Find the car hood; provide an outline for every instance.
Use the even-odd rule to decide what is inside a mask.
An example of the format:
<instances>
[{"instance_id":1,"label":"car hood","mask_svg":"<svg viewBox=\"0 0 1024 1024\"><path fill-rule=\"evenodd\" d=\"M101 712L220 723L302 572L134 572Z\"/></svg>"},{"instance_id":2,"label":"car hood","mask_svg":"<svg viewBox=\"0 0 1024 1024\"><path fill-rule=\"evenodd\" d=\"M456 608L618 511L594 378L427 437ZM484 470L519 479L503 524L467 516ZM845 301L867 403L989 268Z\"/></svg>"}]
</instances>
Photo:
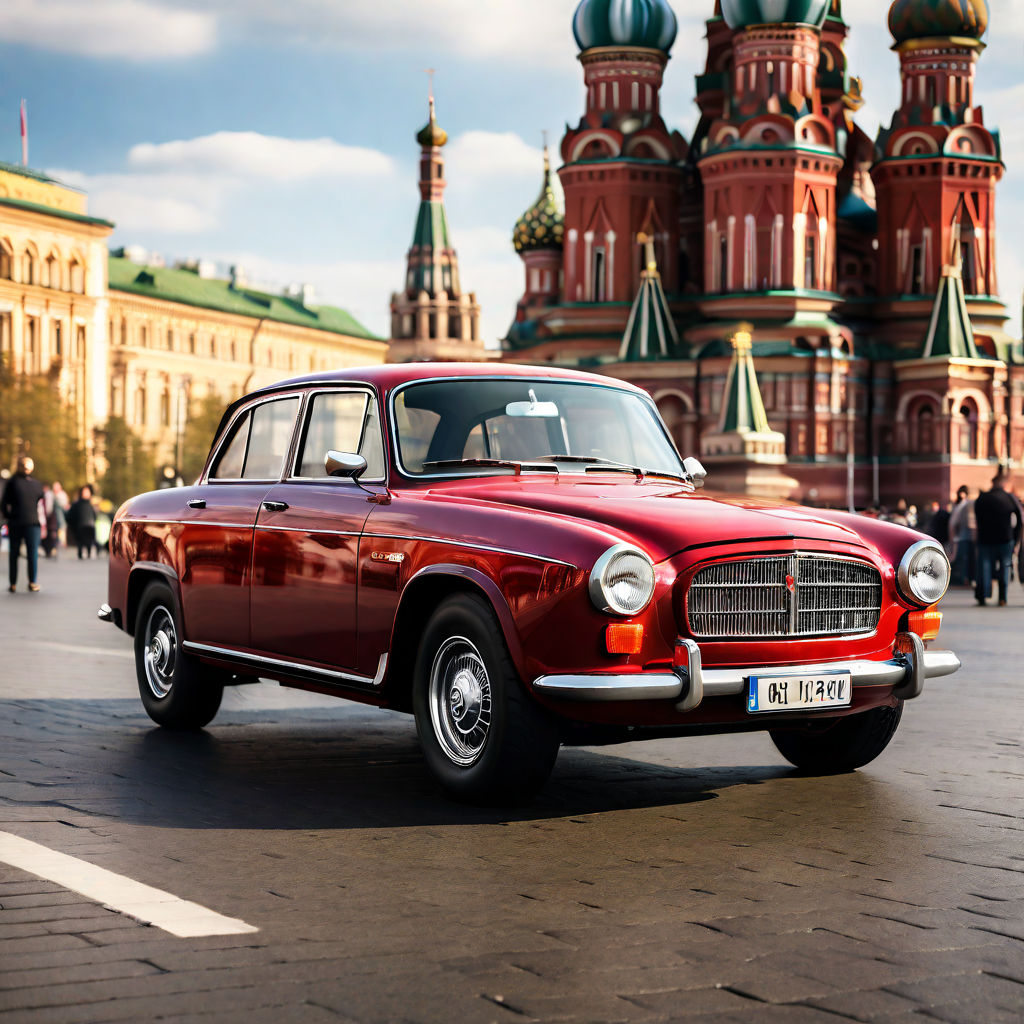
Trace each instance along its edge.
<instances>
[{"instance_id":1,"label":"car hood","mask_svg":"<svg viewBox=\"0 0 1024 1024\"><path fill-rule=\"evenodd\" d=\"M454 481L432 486L428 492L431 497L512 507L582 520L640 545L657 563L688 547L737 541L796 539L864 546L864 542L855 529L820 516L813 510L761 499L691 490L687 485L650 478L634 481L600 475L563 474L557 477L527 475Z\"/></svg>"}]
</instances>

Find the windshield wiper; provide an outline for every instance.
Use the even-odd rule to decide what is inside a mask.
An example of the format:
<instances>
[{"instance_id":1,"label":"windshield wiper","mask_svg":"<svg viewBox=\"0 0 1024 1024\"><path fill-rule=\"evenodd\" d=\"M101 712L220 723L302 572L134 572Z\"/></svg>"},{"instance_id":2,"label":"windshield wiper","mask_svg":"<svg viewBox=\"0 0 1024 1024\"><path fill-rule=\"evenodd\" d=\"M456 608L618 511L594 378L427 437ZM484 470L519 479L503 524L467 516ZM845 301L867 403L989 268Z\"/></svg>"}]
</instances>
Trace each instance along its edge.
<instances>
[{"instance_id":1,"label":"windshield wiper","mask_svg":"<svg viewBox=\"0 0 1024 1024\"><path fill-rule=\"evenodd\" d=\"M466 459L456 459L434 460L423 463L423 469L434 468L440 469L447 468L506 468L511 469L518 475L524 468L557 472L557 467L546 465L532 465L533 460L522 462L490 458L468 458Z\"/></svg>"},{"instance_id":2,"label":"windshield wiper","mask_svg":"<svg viewBox=\"0 0 1024 1024\"><path fill-rule=\"evenodd\" d=\"M643 471L631 466L612 460L600 457L592 456L568 455L551 454L536 457L530 460L534 462L569 463L582 464L586 466L585 473L592 469L596 471L623 471L641 475Z\"/></svg>"}]
</instances>

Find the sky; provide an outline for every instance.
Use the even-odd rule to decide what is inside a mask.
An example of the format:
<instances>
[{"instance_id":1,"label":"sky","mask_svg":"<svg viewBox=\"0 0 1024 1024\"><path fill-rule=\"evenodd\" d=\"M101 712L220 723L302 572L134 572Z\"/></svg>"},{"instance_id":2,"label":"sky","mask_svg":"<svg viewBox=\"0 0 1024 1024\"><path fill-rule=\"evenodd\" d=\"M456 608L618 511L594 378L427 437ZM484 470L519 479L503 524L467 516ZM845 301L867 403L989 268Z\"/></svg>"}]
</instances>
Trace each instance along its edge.
<instances>
[{"instance_id":1,"label":"sky","mask_svg":"<svg viewBox=\"0 0 1024 1024\"><path fill-rule=\"evenodd\" d=\"M90 213L116 222L111 245L138 245L173 260L199 257L245 268L251 280L279 290L293 283L311 283L320 302L343 306L374 332L387 335L390 294L401 285L418 202L418 131L427 119L427 68L434 68L438 121L447 131L447 208L464 284L482 302L482 336L493 346L506 331L523 287L522 265L511 246L512 227L540 190L542 131L557 145L567 122L577 123L584 107L583 79L569 25L577 0L5 0L0 30L0 160L20 162L19 101L27 100L31 165L88 192ZM990 0L992 30L979 66L977 94L988 126L1000 127L1008 172L1000 187L998 209L1000 290L1019 334L1024 251L1024 0ZM862 76L867 103L857 120L872 137L899 101L898 62L885 26L889 0L847 2L851 72ZM673 0L681 26L662 89L662 111L669 126L689 135L695 125L694 77L704 66L704 23L713 0Z\"/></svg>"}]
</instances>

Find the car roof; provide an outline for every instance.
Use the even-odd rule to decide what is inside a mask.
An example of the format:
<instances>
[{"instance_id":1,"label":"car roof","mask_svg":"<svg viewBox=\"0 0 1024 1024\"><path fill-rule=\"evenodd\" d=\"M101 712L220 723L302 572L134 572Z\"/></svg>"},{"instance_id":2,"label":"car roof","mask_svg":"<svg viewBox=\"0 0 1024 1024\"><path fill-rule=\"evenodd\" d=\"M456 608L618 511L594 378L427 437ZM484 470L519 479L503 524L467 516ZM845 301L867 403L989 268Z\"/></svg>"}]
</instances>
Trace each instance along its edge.
<instances>
[{"instance_id":1,"label":"car roof","mask_svg":"<svg viewBox=\"0 0 1024 1024\"><path fill-rule=\"evenodd\" d=\"M374 386L383 393L399 386L416 381L474 377L531 378L546 378L604 384L645 394L643 390L625 381L597 374L549 365L541 366L496 362L422 362L389 364L332 370L283 380L250 393L245 397L303 386L336 383L366 383Z\"/></svg>"}]
</instances>

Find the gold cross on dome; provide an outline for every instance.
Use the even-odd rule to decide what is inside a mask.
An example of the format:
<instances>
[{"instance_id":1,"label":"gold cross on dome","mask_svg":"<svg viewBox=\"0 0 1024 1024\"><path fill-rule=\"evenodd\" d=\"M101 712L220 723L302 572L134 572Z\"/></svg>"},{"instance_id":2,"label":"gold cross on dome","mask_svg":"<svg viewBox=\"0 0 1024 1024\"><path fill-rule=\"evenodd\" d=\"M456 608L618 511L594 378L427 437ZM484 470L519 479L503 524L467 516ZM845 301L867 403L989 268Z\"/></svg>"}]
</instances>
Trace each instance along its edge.
<instances>
[{"instance_id":1,"label":"gold cross on dome","mask_svg":"<svg viewBox=\"0 0 1024 1024\"><path fill-rule=\"evenodd\" d=\"M433 80L437 70L433 68L428 68L423 71L428 77L428 97L430 100L434 100Z\"/></svg>"}]
</instances>

